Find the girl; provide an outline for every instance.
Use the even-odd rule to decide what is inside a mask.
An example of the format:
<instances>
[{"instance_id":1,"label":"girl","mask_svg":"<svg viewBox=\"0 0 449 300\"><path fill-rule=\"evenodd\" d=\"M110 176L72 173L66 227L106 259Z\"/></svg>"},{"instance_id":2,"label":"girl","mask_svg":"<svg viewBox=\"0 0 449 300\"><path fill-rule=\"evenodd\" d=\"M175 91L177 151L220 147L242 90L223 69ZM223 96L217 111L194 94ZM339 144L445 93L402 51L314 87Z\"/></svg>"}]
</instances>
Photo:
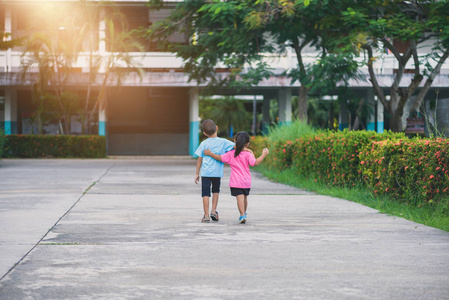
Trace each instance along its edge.
<instances>
[{"instance_id":1,"label":"girl","mask_svg":"<svg viewBox=\"0 0 449 300\"><path fill-rule=\"evenodd\" d=\"M256 159L252 151L246 148L250 145L249 135L245 132L238 132L234 138L235 144L235 149L221 155L214 154L208 149L204 150L204 154L224 163L230 164L231 169L231 173L229 186L231 190L231 195L235 196L237 200L237 204L240 215L239 222L241 223L245 223L247 219L246 211L247 209L247 197L249 194L251 186L251 175L249 166L256 166L260 164L269 153L268 149L264 148L261 156Z\"/></svg>"}]
</instances>

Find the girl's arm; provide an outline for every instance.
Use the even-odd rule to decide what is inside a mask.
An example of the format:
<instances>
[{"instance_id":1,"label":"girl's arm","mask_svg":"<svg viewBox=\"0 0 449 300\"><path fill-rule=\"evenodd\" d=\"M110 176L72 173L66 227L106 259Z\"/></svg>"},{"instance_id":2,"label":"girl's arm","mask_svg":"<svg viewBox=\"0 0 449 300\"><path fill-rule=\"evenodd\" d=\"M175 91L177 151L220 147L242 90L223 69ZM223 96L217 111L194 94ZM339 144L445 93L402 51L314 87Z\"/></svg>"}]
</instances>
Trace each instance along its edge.
<instances>
[{"instance_id":1,"label":"girl's arm","mask_svg":"<svg viewBox=\"0 0 449 300\"><path fill-rule=\"evenodd\" d=\"M262 152L261 156L260 156L256 159L255 166L259 165L264 160L265 156L267 156L269 154L269 150L266 148L264 148Z\"/></svg>"},{"instance_id":2,"label":"girl's arm","mask_svg":"<svg viewBox=\"0 0 449 300\"><path fill-rule=\"evenodd\" d=\"M221 161L222 161L222 160L221 156L214 153L209 150L211 149L208 149L204 150L204 155L210 156L216 160Z\"/></svg>"}]
</instances>

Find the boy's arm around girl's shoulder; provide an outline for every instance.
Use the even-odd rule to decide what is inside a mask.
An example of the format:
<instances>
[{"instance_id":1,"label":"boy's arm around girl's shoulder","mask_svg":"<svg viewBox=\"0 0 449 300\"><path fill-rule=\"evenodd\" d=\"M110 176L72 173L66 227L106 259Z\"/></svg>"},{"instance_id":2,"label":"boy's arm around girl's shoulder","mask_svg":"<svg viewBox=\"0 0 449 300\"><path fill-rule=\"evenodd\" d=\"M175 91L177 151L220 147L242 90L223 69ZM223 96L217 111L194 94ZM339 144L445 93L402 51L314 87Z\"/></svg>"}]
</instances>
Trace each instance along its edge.
<instances>
[{"instance_id":1,"label":"boy's arm around girl's shoulder","mask_svg":"<svg viewBox=\"0 0 449 300\"><path fill-rule=\"evenodd\" d=\"M246 147L244 147L243 151L250 152L251 153L254 158L255 156L252 150Z\"/></svg>"},{"instance_id":2,"label":"boy's arm around girl's shoulder","mask_svg":"<svg viewBox=\"0 0 449 300\"><path fill-rule=\"evenodd\" d=\"M230 151L235 149L235 143L226 139L223 138L223 151L222 155L223 154Z\"/></svg>"},{"instance_id":3,"label":"boy's arm around girl's shoulder","mask_svg":"<svg viewBox=\"0 0 449 300\"><path fill-rule=\"evenodd\" d=\"M259 165L269 153L269 152L268 148L264 148L261 155L256 159L255 166Z\"/></svg>"}]
</instances>

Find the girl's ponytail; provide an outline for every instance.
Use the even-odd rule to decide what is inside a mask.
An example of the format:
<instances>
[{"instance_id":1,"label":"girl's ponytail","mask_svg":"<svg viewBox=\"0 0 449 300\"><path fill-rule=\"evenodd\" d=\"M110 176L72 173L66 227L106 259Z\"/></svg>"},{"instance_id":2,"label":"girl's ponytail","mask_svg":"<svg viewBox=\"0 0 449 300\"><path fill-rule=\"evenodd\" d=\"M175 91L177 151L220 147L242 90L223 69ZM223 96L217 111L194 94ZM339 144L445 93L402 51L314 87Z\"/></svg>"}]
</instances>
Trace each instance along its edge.
<instances>
[{"instance_id":1,"label":"girl's ponytail","mask_svg":"<svg viewBox=\"0 0 449 300\"><path fill-rule=\"evenodd\" d=\"M249 143L250 137L249 139L249 134L246 132L238 132L235 137L236 148L235 150L234 157L237 157L248 143Z\"/></svg>"}]
</instances>

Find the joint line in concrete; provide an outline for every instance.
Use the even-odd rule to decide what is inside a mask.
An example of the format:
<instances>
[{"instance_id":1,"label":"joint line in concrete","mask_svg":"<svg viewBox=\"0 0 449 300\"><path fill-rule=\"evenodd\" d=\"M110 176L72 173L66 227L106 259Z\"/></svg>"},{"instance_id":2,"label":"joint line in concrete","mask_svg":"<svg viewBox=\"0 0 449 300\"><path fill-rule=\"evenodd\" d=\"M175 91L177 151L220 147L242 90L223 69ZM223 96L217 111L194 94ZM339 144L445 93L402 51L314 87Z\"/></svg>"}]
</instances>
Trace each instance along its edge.
<instances>
[{"instance_id":1,"label":"joint line in concrete","mask_svg":"<svg viewBox=\"0 0 449 300\"><path fill-rule=\"evenodd\" d=\"M106 170L97 180L88 187L73 205L59 218L56 222L44 235L25 255L6 272L0 279L1 282L9 273L10 273L38 246L46 237L51 230L69 213L79 202L93 186L101 180L109 171L109 170L113 168L115 164L114 164Z\"/></svg>"}]
</instances>

